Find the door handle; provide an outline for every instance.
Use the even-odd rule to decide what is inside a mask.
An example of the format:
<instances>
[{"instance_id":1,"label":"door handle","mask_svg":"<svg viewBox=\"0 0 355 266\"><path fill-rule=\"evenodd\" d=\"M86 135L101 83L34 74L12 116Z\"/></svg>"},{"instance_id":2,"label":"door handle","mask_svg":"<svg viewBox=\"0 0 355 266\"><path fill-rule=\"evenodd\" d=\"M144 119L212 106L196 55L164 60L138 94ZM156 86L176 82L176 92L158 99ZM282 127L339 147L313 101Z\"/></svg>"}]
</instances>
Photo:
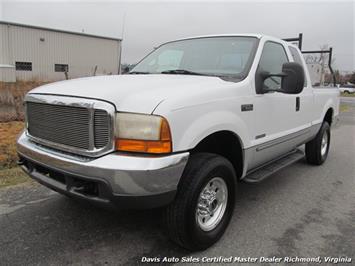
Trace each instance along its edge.
<instances>
[{"instance_id":1,"label":"door handle","mask_svg":"<svg viewBox=\"0 0 355 266\"><path fill-rule=\"evenodd\" d=\"M298 95L296 98L296 112L300 110L300 98Z\"/></svg>"}]
</instances>

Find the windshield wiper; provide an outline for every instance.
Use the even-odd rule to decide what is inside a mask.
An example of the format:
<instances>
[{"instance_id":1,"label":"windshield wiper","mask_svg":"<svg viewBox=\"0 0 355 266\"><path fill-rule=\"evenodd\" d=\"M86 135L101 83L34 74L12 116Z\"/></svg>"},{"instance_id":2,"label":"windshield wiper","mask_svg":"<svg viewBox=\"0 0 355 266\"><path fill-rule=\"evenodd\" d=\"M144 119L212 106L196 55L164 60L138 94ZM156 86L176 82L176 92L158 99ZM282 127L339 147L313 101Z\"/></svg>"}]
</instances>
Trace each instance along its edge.
<instances>
[{"instance_id":1,"label":"windshield wiper","mask_svg":"<svg viewBox=\"0 0 355 266\"><path fill-rule=\"evenodd\" d=\"M177 69L173 70L170 70L162 71L161 74L174 74L191 75L197 75L208 76L207 74L199 73L187 70L181 69Z\"/></svg>"},{"instance_id":2,"label":"windshield wiper","mask_svg":"<svg viewBox=\"0 0 355 266\"><path fill-rule=\"evenodd\" d=\"M213 74L202 73L194 72L189 70L179 69L174 69L172 70L166 70L159 73L164 74L171 74L190 75L208 76L217 77L228 79L240 79L240 77L238 74L237 76L233 75L229 75ZM150 72L137 71L133 71L128 73L129 74L155 74Z\"/></svg>"},{"instance_id":3,"label":"windshield wiper","mask_svg":"<svg viewBox=\"0 0 355 266\"><path fill-rule=\"evenodd\" d=\"M135 71L131 71L133 72L129 72L128 74L152 74L149 72Z\"/></svg>"}]
</instances>

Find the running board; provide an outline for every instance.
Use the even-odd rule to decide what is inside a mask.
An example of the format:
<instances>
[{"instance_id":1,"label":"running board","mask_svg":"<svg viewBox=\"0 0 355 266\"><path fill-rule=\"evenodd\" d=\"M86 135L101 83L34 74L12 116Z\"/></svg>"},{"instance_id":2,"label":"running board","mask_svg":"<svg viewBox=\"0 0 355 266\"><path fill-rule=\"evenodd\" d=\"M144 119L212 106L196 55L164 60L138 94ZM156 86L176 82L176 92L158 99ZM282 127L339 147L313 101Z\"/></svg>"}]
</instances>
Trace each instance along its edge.
<instances>
[{"instance_id":1,"label":"running board","mask_svg":"<svg viewBox=\"0 0 355 266\"><path fill-rule=\"evenodd\" d=\"M304 157L305 156L304 152L298 149L297 149L286 155L281 158L274 161L253 171L244 178L242 180L249 183L255 183L260 182L276 172L298 161Z\"/></svg>"}]
</instances>

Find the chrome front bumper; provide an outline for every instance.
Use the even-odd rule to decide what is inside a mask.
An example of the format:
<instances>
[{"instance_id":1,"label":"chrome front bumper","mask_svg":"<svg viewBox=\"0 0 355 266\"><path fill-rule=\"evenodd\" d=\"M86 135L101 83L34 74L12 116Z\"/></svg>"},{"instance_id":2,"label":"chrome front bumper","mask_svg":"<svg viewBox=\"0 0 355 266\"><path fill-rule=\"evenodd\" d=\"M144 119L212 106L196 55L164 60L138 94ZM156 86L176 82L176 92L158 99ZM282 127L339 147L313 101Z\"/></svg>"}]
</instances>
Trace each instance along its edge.
<instances>
[{"instance_id":1,"label":"chrome front bumper","mask_svg":"<svg viewBox=\"0 0 355 266\"><path fill-rule=\"evenodd\" d=\"M175 195L176 190L189 156L188 152L164 156L130 155L119 153L111 153L98 158L94 158L80 157L53 150L37 144L32 141L23 132L17 140L17 150L20 157L20 163L25 172L41 183L59 192L76 196L93 201L105 201L112 202L113 198L120 199L126 203L128 198L133 200L138 205L146 199L151 202L153 207L164 205L171 201ZM91 195L79 193L76 187L71 185L78 180L82 180L86 182L96 182L105 186L104 190L105 194L103 198L97 195ZM60 178L58 178L52 173L56 173ZM160 202L155 202L155 198ZM135 208L140 206L133 206ZM164 195L164 197L158 197Z\"/></svg>"}]
</instances>

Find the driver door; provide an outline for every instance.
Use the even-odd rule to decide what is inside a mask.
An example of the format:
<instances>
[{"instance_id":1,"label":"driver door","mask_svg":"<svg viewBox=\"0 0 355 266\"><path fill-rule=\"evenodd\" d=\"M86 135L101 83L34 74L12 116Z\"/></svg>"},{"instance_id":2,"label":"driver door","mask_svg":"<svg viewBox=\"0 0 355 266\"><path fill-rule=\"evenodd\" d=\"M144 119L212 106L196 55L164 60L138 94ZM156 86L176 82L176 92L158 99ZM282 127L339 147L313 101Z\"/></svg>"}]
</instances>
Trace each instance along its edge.
<instances>
[{"instance_id":1,"label":"driver door","mask_svg":"<svg viewBox=\"0 0 355 266\"><path fill-rule=\"evenodd\" d=\"M265 93L256 91L255 104L255 119L251 123L250 127L253 133L253 140L252 140L254 152L252 163L249 167L249 170L279 157L291 150L295 147L294 134L298 128L302 126L298 118L296 102L298 95L279 92L269 92ZM282 72L282 65L290 60L284 46L280 43L272 41L265 41L257 70L255 74L257 79L257 75L262 71L266 71L274 74ZM269 77L264 82L264 87L271 89L281 89L281 77Z\"/></svg>"}]
</instances>

